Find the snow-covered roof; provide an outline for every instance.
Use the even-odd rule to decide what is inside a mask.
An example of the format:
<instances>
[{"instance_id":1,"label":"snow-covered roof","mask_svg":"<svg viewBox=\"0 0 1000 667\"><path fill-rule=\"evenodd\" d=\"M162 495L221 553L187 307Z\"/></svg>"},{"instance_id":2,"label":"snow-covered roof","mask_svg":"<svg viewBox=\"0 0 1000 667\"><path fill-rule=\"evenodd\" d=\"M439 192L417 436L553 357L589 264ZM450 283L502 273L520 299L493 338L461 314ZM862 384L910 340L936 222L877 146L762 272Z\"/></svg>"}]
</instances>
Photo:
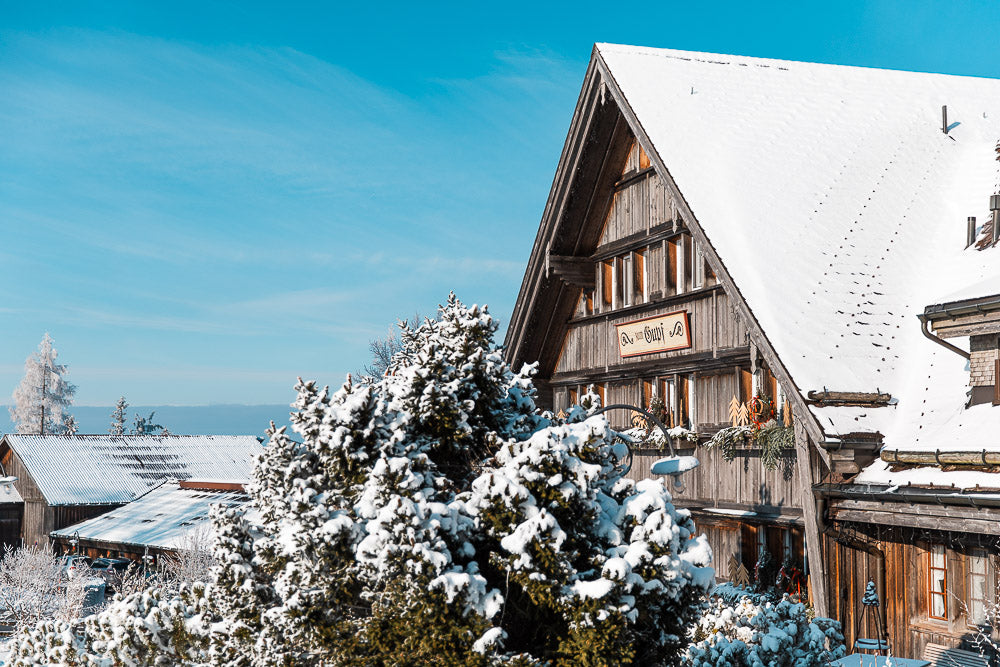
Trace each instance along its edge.
<instances>
[{"instance_id":1,"label":"snow-covered roof","mask_svg":"<svg viewBox=\"0 0 1000 667\"><path fill-rule=\"evenodd\" d=\"M881 431L889 448L997 449L1000 411L985 406L964 410L969 378L965 360L922 337L917 316L928 306L975 287L986 295L1000 293L1000 249L965 249L966 217L975 216L981 225L989 219L989 197L1000 190L1000 164L994 149L1000 136L1000 80L882 70L603 44L596 45L602 60L800 391L890 392L896 400L891 407L869 409L813 408L828 434ZM942 105L948 106L949 133L942 132Z\"/></svg>"},{"instance_id":2,"label":"snow-covered roof","mask_svg":"<svg viewBox=\"0 0 1000 667\"><path fill-rule=\"evenodd\" d=\"M89 504L117 504L129 502L169 479L216 479L234 482L243 482L249 480L255 457L263 448L254 436L168 436L98 435L48 436L7 434L2 440L15 452L50 505Z\"/></svg>"},{"instance_id":3,"label":"snow-covered roof","mask_svg":"<svg viewBox=\"0 0 1000 667\"><path fill-rule=\"evenodd\" d=\"M142 547L147 546L165 549L185 548L206 535L198 534L211 528L208 519L212 505L219 504L233 506L246 504L249 500L244 492L183 488L175 481L168 481L129 503L95 518L52 532L53 536L67 538L73 537L78 532L79 539Z\"/></svg>"}]
</instances>

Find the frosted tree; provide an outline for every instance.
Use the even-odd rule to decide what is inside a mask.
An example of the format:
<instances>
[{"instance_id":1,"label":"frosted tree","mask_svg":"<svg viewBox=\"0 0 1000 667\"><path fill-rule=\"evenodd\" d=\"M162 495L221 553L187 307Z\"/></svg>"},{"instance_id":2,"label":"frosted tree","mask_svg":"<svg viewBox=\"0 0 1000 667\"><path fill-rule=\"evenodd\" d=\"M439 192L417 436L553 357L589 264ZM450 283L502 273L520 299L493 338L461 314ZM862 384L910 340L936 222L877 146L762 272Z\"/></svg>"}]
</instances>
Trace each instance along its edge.
<instances>
[{"instance_id":1,"label":"frosted tree","mask_svg":"<svg viewBox=\"0 0 1000 667\"><path fill-rule=\"evenodd\" d=\"M696 537L689 514L675 509L661 481L634 484L622 476L619 464L624 451L604 418L577 408L564 423L551 423L535 410L530 366L515 373L492 342L498 325L485 309L465 306L452 296L437 319L401 329L400 344L382 379L372 383L346 383L335 393L312 382L299 382L291 432L273 430L249 491L261 514L257 527L233 513L215 519L224 537L217 551L219 603L234 606L239 633L224 653L245 656L255 665L382 664L649 664L676 660L715 580L705 537Z\"/></svg>"},{"instance_id":2,"label":"frosted tree","mask_svg":"<svg viewBox=\"0 0 1000 667\"><path fill-rule=\"evenodd\" d=\"M66 416L63 422L63 433L66 435L76 435L79 429L79 426L74 416L70 414Z\"/></svg>"},{"instance_id":3,"label":"frosted tree","mask_svg":"<svg viewBox=\"0 0 1000 667\"><path fill-rule=\"evenodd\" d=\"M621 473L624 448L604 417L578 407L558 421L536 410L531 366L510 369L493 341L498 325L485 308L464 305L452 295L435 319L401 330L399 348L382 378L356 383L349 378L337 391L300 379L290 428L272 429L247 489L253 510L216 508L213 582L180 590L181 601L163 592L127 598L74 634L56 623L18 636L12 653L14 665L93 660L85 664L163 664L249 667L344 665L560 666L673 664L681 657L715 580L707 540L697 535L689 513L675 508L662 481L631 482ZM595 395L587 401L593 410L601 403Z\"/></svg>"},{"instance_id":4,"label":"frosted tree","mask_svg":"<svg viewBox=\"0 0 1000 667\"><path fill-rule=\"evenodd\" d=\"M57 352L53 347L51 338L47 332L41 342L37 352L28 357L25 363L25 375L13 395L14 404L10 409L11 418L19 434L64 434L68 424L75 424L68 410L76 390L76 386L66 380L67 366L56 362Z\"/></svg>"},{"instance_id":5,"label":"frosted tree","mask_svg":"<svg viewBox=\"0 0 1000 667\"><path fill-rule=\"evenodd\" d=\"M118 400L116 406L111 415L111 423L108 430L108 434L120 436L125 434L126 430L127 415L128 403L123 395Z\"/></svg>"}]
</instances>

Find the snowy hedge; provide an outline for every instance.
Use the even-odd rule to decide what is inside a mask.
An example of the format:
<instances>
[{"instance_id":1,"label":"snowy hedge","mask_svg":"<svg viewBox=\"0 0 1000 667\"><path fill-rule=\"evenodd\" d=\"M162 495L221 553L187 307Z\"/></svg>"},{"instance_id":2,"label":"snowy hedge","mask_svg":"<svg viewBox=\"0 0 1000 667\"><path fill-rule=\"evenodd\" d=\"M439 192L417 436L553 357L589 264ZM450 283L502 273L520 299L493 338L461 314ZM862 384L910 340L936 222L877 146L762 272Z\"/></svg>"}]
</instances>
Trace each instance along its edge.
<instances>
[{"instance_id":1,"label":"snowy hedge","mask_svg":"<svg viewBox=\"0 0 1000 667\"><path fill-rule=\"evenodd\" d=\"M787 596L781 601L756 603L749 597L744 597L734 604L716 598L713 608L701 619L696 636L702 639L689 648L685 663L697 667L724 667L737 666L760 667L808 667L826 665L845 654L844 642L839 623L831 619L811 616L803 603L792 602Z\"/></svg>"},{"instance_id":2,"label":"snowy hedge","mask_svg":"<svg viewBox=\"0 0 1000 667\"><path fill-rule=\"evenodd\" d=\"M349 380L336 392L300 380L291 431L272 430L248 491L262 519L256 523L231 510L215 515L218 563L210 586L188 591L188 601L175 605L156 598L159 631L151 635L145 623L120 617L150 618L150 610L141 597L119 602L114 619L104 614L87 625L76 649L114 661L85 664L154 664L133 659L137 645L173 664L280 665L446 664L450 665L545 664L665 664L681 659L715 578L706 540L696 536L689 512L675 509L662 481L633 482L623 477L619 465L624 450L604 419L578 408L561 421L539 413L533 401L532 367L512 371L492 342L498 326L485 309L464 306L452 296L435 319L402 331L402 347L384 378L356 383ZM20 638L14 664L43 664L29 660L62 635L53 628ZM113 626L123 635L110 643Z\"/></svg>"}]
</instances>

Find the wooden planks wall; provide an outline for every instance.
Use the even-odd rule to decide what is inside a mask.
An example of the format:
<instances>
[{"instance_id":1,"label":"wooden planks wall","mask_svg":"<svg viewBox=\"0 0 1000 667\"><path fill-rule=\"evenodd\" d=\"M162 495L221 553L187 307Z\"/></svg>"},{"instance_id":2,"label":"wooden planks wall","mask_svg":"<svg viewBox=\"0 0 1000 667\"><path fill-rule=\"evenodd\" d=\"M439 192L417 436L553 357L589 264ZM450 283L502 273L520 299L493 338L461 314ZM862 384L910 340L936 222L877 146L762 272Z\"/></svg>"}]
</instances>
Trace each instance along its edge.
<instances>
[{"instance_id":1,"label":"wooden planks wall","mask_svg":"<svg viewBox=\"0 0 1000 667\"><path fill-rule=\"evenodd\" d=\"M685 487L684 491L670 490L679 506L715 506L742 505L748 508L763 511L799 512L802 505L801 491L795 480L793 467L796 463L796 452L790 448L785 454L782 465L774 470L768 470L761 464L759 449L740 450L732 462L726 462L720 449L698 446L692 453L700 460L701 466L683 476ZM635 452L629 478L640 480L652 477L650 470L652 464L667 454L654 450L640 450Z\"/></svg>"},{"instance_id":2,"label":"wooden planks wall","mask_svg":"<svg viewBox=\"0 0 1000 667\"><path fill-rule=\"evenodd\" d=\"M953 538L962 539L970 536L944 533L934 536L930 532L898 527L847 525L838 523L834 526L841 531L853 532L884 554L884 584L879 594L893 656L919 658L928 642L966 648L975 631L967 625L962 607L968 579L960 546L956 552ZM868 552L837 540L833 534L824 535L824 549L828 572L830 596L830 615L841 622L848 647L859 637L873 638L877 635L874 623L867 620L858 633L855 628L862 608L861 602L868 580L877 581L882 577L880 558ZM929 619L927 612L926 587L926 550L922 545L923 538L949 545L948 570L948 621ZM992 565L995 572L998 562L994 554Z\"/></svg>"},{"instance_id":3,"label":"wooden planks wall","mask_svg":"<svg viewBox=\"0 0 1000 667\"><path fill-rule=\"evenodd\" d=\"M736 347L746 344L747 330L741 320L732 314L724 291L715 288L692 294L689 299L671 300L669 304L653 305L638 312L621 313L592 317L570 324L555 370L555 374L602 368L628 362L620 356L615 325L635 320L682 310L688 311L693 348L644 355L638 359L645 360L669 359L700 351L709 351Z\"/></svg>"},{"instance_id":4,"label":"wooden planks wall","mask_svg":"<svg viewBox=\"0 0 1000 667\"><path fill-rule=\"evenodd\" d=\"M600 236L599 246L609 243L630 235L646 231L651 227L674 220L676 208L662 179L651 171L613 193L613 200ZM623 175L632 174L640 171L638 146L634 143L623 171Z\"/></svg>"}]
</instances>

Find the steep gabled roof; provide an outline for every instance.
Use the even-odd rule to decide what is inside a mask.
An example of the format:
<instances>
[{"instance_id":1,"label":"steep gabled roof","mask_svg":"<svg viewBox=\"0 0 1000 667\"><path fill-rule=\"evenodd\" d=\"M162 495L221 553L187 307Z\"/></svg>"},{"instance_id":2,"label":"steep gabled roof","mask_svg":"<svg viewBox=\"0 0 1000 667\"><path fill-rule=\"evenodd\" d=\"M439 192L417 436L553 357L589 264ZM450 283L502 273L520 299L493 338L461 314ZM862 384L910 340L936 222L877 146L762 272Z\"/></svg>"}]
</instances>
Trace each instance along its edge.
<instances>
[{"instance_id":1,"label":"steep gabled roof","mask_svg":"<svg viewBox=\"0 0 1000 667\"><path fill-rule=\"evenodd\" d=\"M947 293L988 275L1000 277L997 258L990 253L963 252L966 216L989 217L988 200L999 184L994 148L1000 136L1000 81L994 80L603 45L598 51L687 202L790 372L802 388L871 391L895 383L903 357L921 342L914 316L943 291ZM956 125L946 136L941 129L941 105Z\"/></svg>"},{"instance_id":2,"label":"steep gabled roof","mask_svg":"<svg viewBox=\"0 0 1000 667\"><path fill-rule=\"evenodd\" d=\"M925 306L974 284L1000 284L1000 249L964 250L966 218L975 215L981 224L989 219L989 196L1000 189L1000 169L994 149L1000 136L1000 81L603 44L597 44L589 72L604 78L659 172L673 182L691 217L692 232L710 245L725 278L751 310L751 326L803 396L810 390L889 392L898 400L889 409L813 408L814 417L828 435L862 431L881 431L889 444L926 440L926 429L939 430L936 447L948 446L946 424L962 418L967 380L963 360L923 338L917 318ZM989 427L962 431L978 438L1000 426L1000 415L972 409ZM941 106L948 105L949 132L942 132ZM933 424L925 400L933 403Z\"/></svg>"},{"instance_id":3,"label":"steep gabled roof","mask_svg":"<svg viewBox=\"0 0 1000 667\"><path fill-rule=\"evenodd\" d=\"M132 500L169 479L192 479L243 482L249 479L255 457L263 448L254 436L120 436L98 435L50 436L7 434L0 443L12 448L50 505L91 504L121 504Z\"/></svg>"}]
</instances>

